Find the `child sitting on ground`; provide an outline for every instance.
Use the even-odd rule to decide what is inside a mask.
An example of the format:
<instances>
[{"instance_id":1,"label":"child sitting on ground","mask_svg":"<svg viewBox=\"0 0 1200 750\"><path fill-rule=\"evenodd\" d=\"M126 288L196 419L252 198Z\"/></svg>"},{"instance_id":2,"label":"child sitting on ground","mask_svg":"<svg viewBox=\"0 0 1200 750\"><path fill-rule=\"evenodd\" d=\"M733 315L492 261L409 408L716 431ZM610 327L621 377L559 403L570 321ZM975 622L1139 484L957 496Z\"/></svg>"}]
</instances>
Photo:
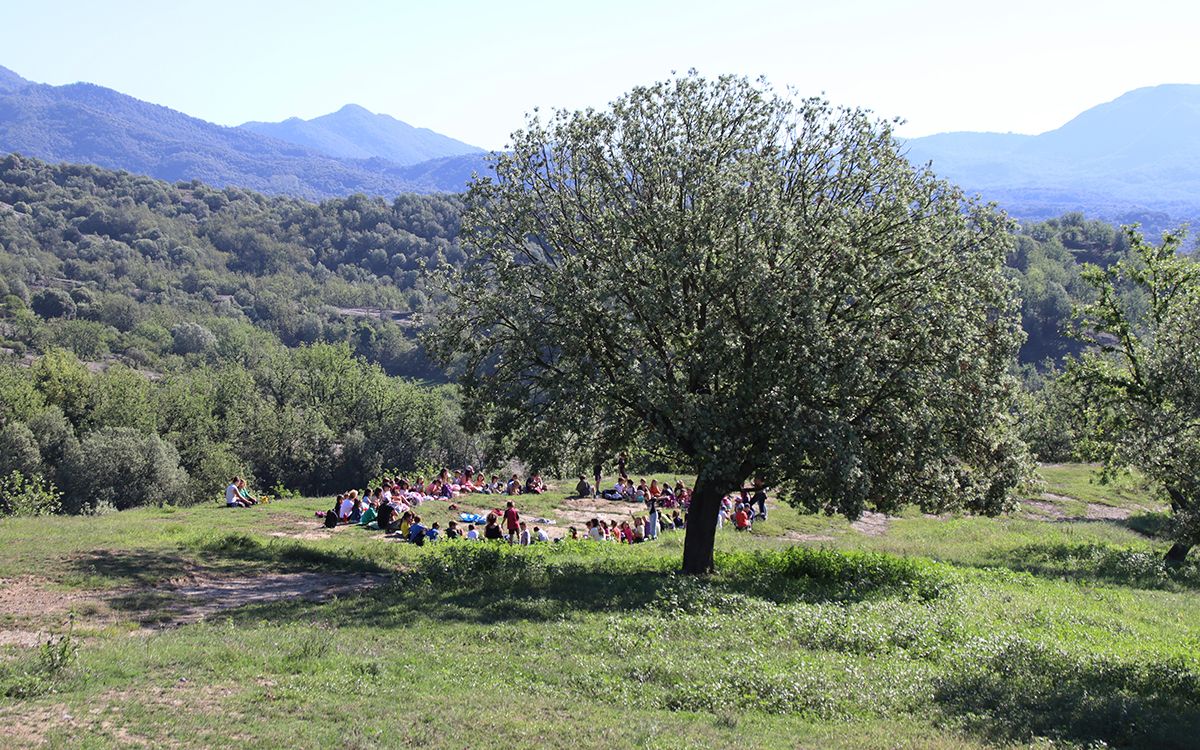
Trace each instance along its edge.
<instances>
[{"instance_id":1,"label":"child sitting on ground","mask_svg":"<svg viewBox=\"0 0 1200 750\"><path fill-rule=\"evenodd\" d=\"M369 526L378 516L376 508L384 504L381 500L372 499L363 511L358 523L362 526Z\"/></svg>"},{"instance_id":2,"label":"child sitting on ground","mask_svg":"<svg viewBox=\"0 0 1200 750\"><path fill-rule=\"evenodd\" d=\"M592 486L586 480L583 475L579 475L575 491L576 496L580 498L588 498L592 496Z\"/></svg>"},{"instance_id":3,"label":"child sitting on ground","mask_svg":"<svg viewBox=\"0 0 1200 750\"><path fill-rule=\"evenodd\" d=\"M417 544L419 546L424 544L426 536L426 529L422 523L420 516L414 516L409 525L407 536L406 538L409 543Z\"/></svg>"},{"instance_id":4,"label":"child sitting on ground","mask_svg":"<svg viewBox=\"0 0 1200 750\"><path fill-rule=\"evenodd\" d=\"M476 541L479 539L479 535L474 524L469 524L468 527L465 538L472 541Z\"/></svg>"},{"instance_id":5,"label":"child sitting on ground","mask_svg":"<svg viewBox=\"0 0 1200 750\"><path fill-rule=\"evenodd\" d=\"M751 526L750 516L744 505L738 503L735 510L733 518L736 531L746 531L750 530Z\"/></svg>"}]
</instances>

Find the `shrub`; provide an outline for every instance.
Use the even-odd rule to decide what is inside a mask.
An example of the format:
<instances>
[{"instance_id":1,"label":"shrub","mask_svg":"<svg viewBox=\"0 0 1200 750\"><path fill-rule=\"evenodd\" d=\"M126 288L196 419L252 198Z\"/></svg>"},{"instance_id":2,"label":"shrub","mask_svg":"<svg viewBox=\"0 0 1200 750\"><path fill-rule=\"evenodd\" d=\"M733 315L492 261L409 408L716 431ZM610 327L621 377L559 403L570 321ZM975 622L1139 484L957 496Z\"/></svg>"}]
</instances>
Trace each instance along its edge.
<instances>
[{"instance_id":1,"label":"shrub","mask_svg":"<svg viewBox=\"0 0 1200 750\"><path fill-rule=\"evenodd\" d=\"M6 475L12 472L18 472L26 476L31 476L41 471L41 457L37 443L29 427L19 422L13 422L0 429L0 475Z\"/></svg>"},{"instance_id":2,"label":"shrub","mask_svg":"<svg viewBox=\"0 0 1200 750\"><path fill-rule=\"evenodd\" d=\"M192 354L205 354L215 349L217 342L216 336L205 327L197 323L185 322L172 327L171 331L174 352L181 355Z\"/></svg>"},{"instance_id":3,"label":"shrub","mask_svg":"<svg viewBox=\"0 0 1200 750\"><path fill-rule=\"evenodd\" d=\"M133 428L104 428L90 434L82 441L80 452L70 461L67 471L74 502L84 507L110 503L119 510L143 505L182 502L188 499L188 474L180 467L178 451L172 445L153 433L145 434Z\"/></svg>"},{"instance_id":4,"label":"shrub","mask_svg":"<svg viewBox=\"0 0 1200 750\"><path fill-rule=\"evenodd\" d=\"M60 511L62 495L53 484L46 481L39 475L28 477L14 470L6 476L0 478L0 516L37 516L53 514Z\"/></svg>"},{"instance_id":5,"label":"shrub","mask_svg":"<svg viewBox=\"0 0 1200 750\"><path fill-rule=\"evenodd\" d=\"M76 303L67 292L60 289L49 288L40 290L32 297L31 307L34 312L44 319L59 318L71 318L75 316L77 309Z\"/></svg>"}]
</instances>

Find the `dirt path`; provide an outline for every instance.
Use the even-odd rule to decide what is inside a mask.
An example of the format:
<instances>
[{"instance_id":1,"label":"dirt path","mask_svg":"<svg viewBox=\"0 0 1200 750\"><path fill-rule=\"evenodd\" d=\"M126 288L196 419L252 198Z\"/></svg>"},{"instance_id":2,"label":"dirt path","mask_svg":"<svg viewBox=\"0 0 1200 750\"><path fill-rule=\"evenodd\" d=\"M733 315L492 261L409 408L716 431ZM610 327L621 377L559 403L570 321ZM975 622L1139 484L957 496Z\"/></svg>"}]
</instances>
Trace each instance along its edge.
<instances>
[{"instance_id":1,"label":"dirt path","mask_svg":"<svg viewBox=\"0 0 1200 750\"><path fill-rule=\"evenodd\" d=\"M389 576L377 574L329 573L323 572L267 573L244 576L218 576L197 572L163 585L86 591L62 590L47 580L34 577L0 580L0 646L34 647L45 641L50 633L61 632L73 613L76 627L86 630L95 630L121 622L138 622L145 629L172 627L199 621L222 612L244 606L284 600L323 601L335 596L349 595L368 590L387 581Z\"/></svg>"},{"instance_id":2,"label":"dirt path","mask_svg":"<svg viewBox=\"0 0 1200 750\"><path fill-rule=\"evenodd\" d=\"M1026 500L1021 503L1022 517L1030 520L1063 522L1068 521L1091 520L1125 521L1137 512L1143 512L1148 509L1137 507L1119 507L1090 502L1084 503L1084 515L1070 512L1062 505L1067 502L1076 508L1081 501L1076 498L1052 493L1043 493L1041 500Z\"/></svg>"},{"instance_id":3,"label":"dirt path","mask_svg":"<svg viewBox=\"0 0 1200 750\"><path fill-rule=\"evenodd\" d=\"M630 520L635 514L644 515L646 506L636 503L629 503L618 501L609 501L601 499L579 498L564 500L553 513L560 521L560 525L575 525L582 530L582 526L590 519L597 518L606 522L618 522Z\"/></svg>"},{"instance_id":4,"label":"dirt path","mask_svg":"<svg viewBox=\"0 0 1200 750\"><path fill-rule=\"evenodd\" d=\"M871 511L864 511L862 515L857 521L851 522L851 527L856 531L865 535L874 537L883 535L887 532L890 525L890 519L885 514Z\"/></svg>"}]
</instances>

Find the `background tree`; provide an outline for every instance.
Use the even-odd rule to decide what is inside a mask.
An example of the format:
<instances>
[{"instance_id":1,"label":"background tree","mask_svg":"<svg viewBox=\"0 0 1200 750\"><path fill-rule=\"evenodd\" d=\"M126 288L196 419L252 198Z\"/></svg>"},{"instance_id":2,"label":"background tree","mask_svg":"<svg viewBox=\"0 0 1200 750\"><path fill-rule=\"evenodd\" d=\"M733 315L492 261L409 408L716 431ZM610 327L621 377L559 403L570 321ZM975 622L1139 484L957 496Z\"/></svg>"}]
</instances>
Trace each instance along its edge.
<instances>
[{"instance_id":1,"label":"background tree","mask_svg":"<svg viewBox=\"0 0 1200 750\"><path fill-rule=\"evenodd\" d=\"M60 289L48 288L38 291L33 297L31 304L33 311L43 318L73 318L77 309L76 303L67 292Z\"/></svg>"},{"instance_id":2,"label":"background tree","mask_svg":"<svg viewBox=\"0 0 1200 750\"><path fill-rule=\"evenodd\" d=\"M469 261L446 279L447 305L431 343L446 362L460 358L468 410L490 408L494 426L510 433L519 452L529 445L575 451L600 430L606 441L648 434L694 463L697 475L684 550L684 571L711 572L719 498L755 474L789 486L794 503L856 517L869 507L890 512L911 501L930 511L961 507L992 514L1004 509L1027 464L1009 418L1015 383L1006 375L1020 341L1015 303L1001 266L1011 242L1007 221L990 209L964 201L959 191L925 171L913 169L899 153L889 125L857 110L835 110L821 100L786 100L762 83L732 76L708 80L695 74L633 90L602 111L558 112L546 123L534 115L495 165L496 176L472 184L464 224Z\"/></svg>"},{"instance_id":3,"label":"background tree","mask_svg":"<svg viewBox=\"0 0 1200 750\"><path fill-rule=\"evenodd\" d=\"M1068 371L1084 393L1091 430L1083 448L1102 462L1108 475L1128 467L1135 467L1166 490L1173 513L1171 533L1175 542L1165 555L1168 562L1183 562L1192 546L1200 542L1200 378L1200 267L1193 257L1178 254L1183 235L1167 235L1158 247L1145 243L1139 233L1130 232L1131 257L1105 269L1090 267L1083 276L1098 294L1095 302L1079 308L1079 336L1095 347Z\"/></svg>"}]
</instances>

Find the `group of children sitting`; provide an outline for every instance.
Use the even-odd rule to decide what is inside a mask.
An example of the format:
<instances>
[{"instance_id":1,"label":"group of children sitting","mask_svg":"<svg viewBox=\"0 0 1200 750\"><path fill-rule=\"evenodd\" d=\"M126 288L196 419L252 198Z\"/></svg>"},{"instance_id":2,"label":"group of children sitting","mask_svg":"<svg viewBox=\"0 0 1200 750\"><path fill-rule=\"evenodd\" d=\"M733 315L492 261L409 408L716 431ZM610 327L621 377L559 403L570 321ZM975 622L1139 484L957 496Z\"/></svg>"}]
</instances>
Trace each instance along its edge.
<instances>
[{"instance_id":1,"label":"group of children sitting","mask_svg":"<svg viewBox=\"0 0 1200 750\"><path fill-rule=\"evenodd\" d=\"M490 482L469 466L453 474L446 469L427 483L422 476L410 483L406 478L385 478L380 485L360 495L357 489L338 495L331 510L319 514L328 528L347 523L381 531L407 542L420 544L441 539L502 540L521 545L552 541L549 534L538 525L530 529L510 499L503 511L497 509L487 513L481 533L472 522L462 529L458 521L450 520L444 530L438 522L426 525L416 508L429 501L454 499L468 493L516 495L545 493L547 486L535 471L523 484L515 473L506 483L493 476ZM600 494L607 499L642 503L647 513L620 522L589 519L582 534L572 526L564 538L633 543L656 539L661 531L684 529L692 492L681 482L635 481L621 476L614 487ZM723 497L717 520L719 527L730 521L736 530L748 532L754 519L766 519L766 486L757 478L752 486ZM581 498L596 497L594 487L580 475L575 494ZM235 500L244 492L244 481L236 479L231 486Z\"/></svg>"},{"instance_id":2,"label":"group of children sitting","mask_svg":"<svg viewBox=\"0 0 1200 750\"><path fill-rule=\"evenodd\" d=\"M677 480L673 488L667 481L660 485L657 479L652 479L648 485L643 478L635 485L632 479L623 476L618 478L616 484L611 488L599 493L600 497L612 501L627 501L653 504L666 508L686 508L690 502L691 492L682 482ZM575 489L580 497L595 497L597 491L581 475Z\"/></svg>"},{"instance_id":3,"label":"group of children sitting","mask_svg":"<svg viewBox=\"0 0 1200 750\"><path fill-rule=\"evenodd\" d=\"M724 496L718 516L718 529L727 521L732 522L736 531L750 531L754 520L767 520L767 500L766 487L762 479L755 479L753 485L748 488L742 488L737 494Z\"/></svg>"},{"instance_id":4,"label":"group of children sitting","mask_svg":"<svg viewBox=\"0 0 1200 750\"><path fill-rule=\"evenodd\" d=\"M331 510L318 513L326 527L333 528L340 524L352 524L375 530L381 530L404 541L421 545L442 538L475 540L482 537L473 523L462 529L457 521L449 521L445 530L436 522L426 525L415 509L425 503L440 500L452 500L469 493L515 495L544 493L548 488L536 471L523 484L515 473L505 483L494 474L490 481L485 480L482 472L476 472L469 466L453 475L447 468L427 483L419 475L412 483L402 477L384 479L379 486L360 494L356 489L337 496ZM549 535L539 526L529 530L510 501L504 515L506 533L501 533L498 521L501 517L499 510L489 514L482 539L507 539L514 544L528 544L540 541L550 541ZM458 506L451 504L448 509L455 510Z\"/></svg>"},{"instance_id":5,"label":"group of children sitting","mask_svg":"<svg viewBox=\"0 0 1200 750\"><path fill-rule=\"evenodd\" d=\"M656 508L645 516L636 516L630 521L613 521L607 522L598 518L593 518L586 522L583 537L573 526L568 529L568 538L631 544L656 539L660 531L664 532L683 529L687 526L685 519L678 510L674 510L670 517L660 517Z\"/></svg>"}]
</instances>

